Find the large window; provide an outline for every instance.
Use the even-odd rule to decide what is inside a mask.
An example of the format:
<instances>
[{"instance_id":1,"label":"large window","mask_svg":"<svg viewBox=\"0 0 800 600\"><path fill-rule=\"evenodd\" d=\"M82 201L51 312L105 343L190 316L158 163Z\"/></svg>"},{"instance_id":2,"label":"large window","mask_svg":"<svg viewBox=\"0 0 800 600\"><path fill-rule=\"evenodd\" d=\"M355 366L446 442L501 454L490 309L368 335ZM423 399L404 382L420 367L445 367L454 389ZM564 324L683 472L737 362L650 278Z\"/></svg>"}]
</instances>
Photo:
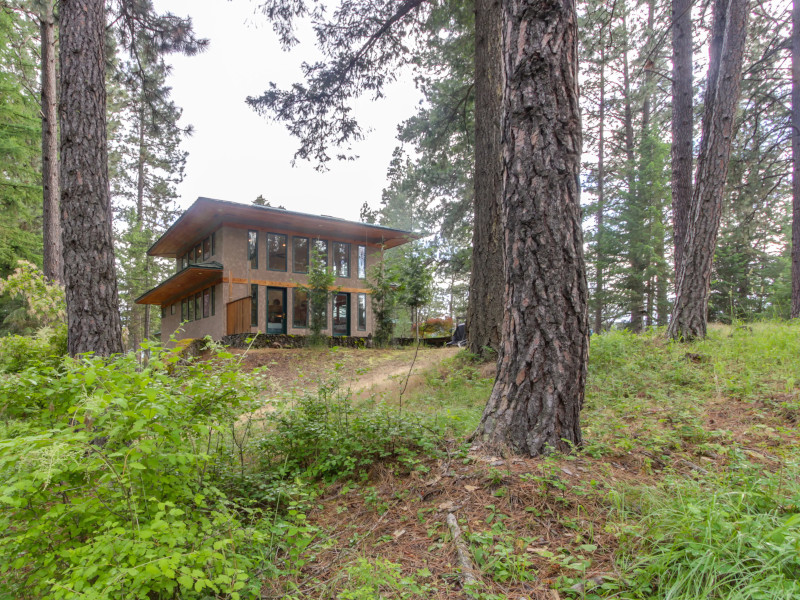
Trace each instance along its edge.
<instances>
[{"instance_id":1,"label":"large window","mask_svg":"<svg viewBox=\"0 0 800 600\"><path fill-rule=\"evenodd\" d=\"M333 264L334 272L337 277L348 278L349 276L350 250L350 244L339 242L333 242Z\"/></svg>"},{"instance_id":2,"label":"large window","mask_svg":"<svg viewBox=\"0 0 800 600\"><path fill-rule=\"evenodd\" d=\"M204 261L208 260L211 256L211 242L210 237L203 240L202 244L203 252L203 259Z\"/></svg>"},{"instance_id":3,"label":"large window","mask_svg":"<svg viewBox=\"0 0 800 600\"><path fill-rule=\"evenodd\" d=\"M309 238L301 237L293 237L293 250L292 254L293 258L293 272L298 273L308 273L309 257Z\"/></svg>"},{"instance_id":4,"label":"large window","mask_svg":"<svg viewBox=\"0 0 800 600\"><path fill-rule=\"evenodd\" d=\"M202 244L203 243L198 243L195 247L195 262L198 263L203 262Z\"/></svg>"},{"instance_id":5,"label":"large window","mask_svg":"<svg viewBox=\"0 0 800 600\"><path fill-rule=\"evenodd\" d=\"M248 240L247 257L250 262L250 269L258 269L258 232L250 230L252 231L248 231Z\"/></svg>"},{"instance_id":6,"label":"large window","mask_svg":"<svg viewBox=\"0 0 800 600\"><path fill-rule=\"evenodd\" d=\"M186 321L188 318L188 310L187 301L188 300L184 299L181 302L181 321Z\"/></svg>"},{"instance_id":7,"label":"large window","mask_svg":"<svg viewBox=\"0 0 800 600\"><path fill-rule=\"evenodd\" d=\"M359 293L357 296L357 330L365 331L367 327L367 295L364 293Z\"/></svg>"},{"instance_id":8,"label":"large window","mask_svg":"<svg viewBox=\"0 0 800 600\"><path fill-rule=\"evenodd\" d=\"M358 247L358 252L357 275L359 279L366 279L366 246L360 245Z\"/></svg>"},{"instance_id":9,"label":"large window","mask_svg":"<svg viewBox=\"0 0 800 600\"><path fill-rule=\"evenodd\" d=\"M304 328L308 326L309 309L308 294L305 290L294 288L293 292L292 313L293 317L292 321L293 327L300 328Z\"/></svg>"},{"instance_id":10,"label":"large window","mask_svg":"<svg viewBox=\"0 0 800 600\"><path fill-rule=\"evenodd\" d=\"M194 316L194 301L193 297L190 297L186 300L188 308L187 319L189 321L193 321L195 317Z\"/></svg>"},{"instance_id":11,"label":"large window","mask_svg":"<svg viewBox=\"0 0 800 600\"><path fill-rule=\"evenodd\" d=\"M188 265L192 265L196 263L195 256L194 248L193 248L189 250L188 255Z\"/></svg>"},{"instance_id":12,"label":"large window","mask_svg":"<svg viewBox=\"0 0 800 600\"><path fill-rule=\"evenodd\" d=\"M211 288L210 288L203 291L203 317L208 318L211 314Z\"/></svg>"},{"instance_id":13,"label":"large window","mask_svg":"<svg viewBox=\"0 0 800 600\"><path fill-rule=\"evenodd\" d=\"M251 326L256 327L258 326L258 284L251 284Z\"/></svg>"},{"instance_id":14,"label":"large window","mask_svg":"<svg viewBox=\"0 0 800 600\"><path fill-rule=\"evenodd\" d=\"M188 254L185 254L181 257L180 262L180 269L183 269L187 267L189 263L188 262Z\"/></svg>"},{"instance_id":15,"label":"large window","mask_svg":"<svg viewBox=\"0 0 800 600\"><path fill-rule=\"evenodd\" d=\"M212 256L216 254L216 232L211 233L211 254Z\"/></svg>"},{"instance_id":16,"label":"large window","mask_svg":"<svg viewBox=\"0 0 800 600\"><path fill-rule=\"evenodd\" d=\"M314 242L314 260L322 260L322 261L326 268L328 265L328 244L326 240L316 239Z\"/></svg>"},{"instance_id":17,"label":"large window","mask_svg":"<svg viewBox=\"0 0 800 600\"><path fill-rule=\"evenodd\" d=\"M280 271L287 271L287 236L283 234L267 233L267 265L269 270Z\"/></svg>"},{"instance_id":18,"label":"large window","mask_svg":"<svg viewBox=\"0 0 800 600\"><path fill-rule=\"evenodd\" d=\"M198 320L202 318L202 292L197 292L194 297L195 313L195 320Z\"/></svg>"}]
</instances>

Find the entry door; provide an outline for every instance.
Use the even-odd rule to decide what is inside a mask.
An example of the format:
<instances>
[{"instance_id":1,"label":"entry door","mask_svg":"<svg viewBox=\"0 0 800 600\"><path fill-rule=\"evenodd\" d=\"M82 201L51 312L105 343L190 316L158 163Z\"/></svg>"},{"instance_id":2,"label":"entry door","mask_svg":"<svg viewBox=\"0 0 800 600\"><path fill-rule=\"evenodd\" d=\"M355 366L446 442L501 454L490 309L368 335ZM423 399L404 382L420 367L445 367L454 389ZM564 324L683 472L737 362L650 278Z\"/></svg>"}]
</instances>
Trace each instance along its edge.
<instances>
[{"instance_id":1,"label":"entry door","mask_svg":"<svg viewBox=\"0 0 800 600\"><path fill-rule=\"evenodd\" d=\"M286 334L286 329L287 314L286 305L286 288L267 287L267 334Z\"/></svg>"},{"instance_id":2,"label":"entry door","mask_svg":"<svg viewBox=\"0 0 800 600\"><path fill-rule=\"evenodd\" d=\"M350 293L340 293L334 294L333 305L333 336L350 336Z\"/></svg>"}]
</instances>

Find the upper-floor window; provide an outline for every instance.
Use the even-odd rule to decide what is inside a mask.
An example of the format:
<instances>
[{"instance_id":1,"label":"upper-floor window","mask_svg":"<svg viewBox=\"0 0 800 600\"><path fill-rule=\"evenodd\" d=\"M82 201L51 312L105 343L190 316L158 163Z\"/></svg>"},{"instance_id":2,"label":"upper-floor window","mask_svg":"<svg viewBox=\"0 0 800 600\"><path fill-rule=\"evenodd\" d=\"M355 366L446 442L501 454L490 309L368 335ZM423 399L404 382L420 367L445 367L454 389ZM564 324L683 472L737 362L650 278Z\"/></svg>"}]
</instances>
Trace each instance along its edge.
<instances>
[{"instance_id":1,"label":"upper-floor window","mask_svg":"<svg viewBox=\"0 0 800 600\"><path fill-rule=\"evenodd\" d=\"M326 240L316 239L314 242L314 260L321 260L326 268L328 265L328 243Z\"/></svg>"},{"instance_id":2,"label":"upper-floor window","mask_svg":"<svg viewBox=\"0 0 800 600\"><path fill-rule=\"evenodd\" d=\"M188 257L187 264L190 265L196 264L195 253L194 247L190 249L188 253Z\"/></svg>"},{"instance_id":3,"label":"upper-floor window","mask_svg":"<svg viewBox=\"0 0 800 600\"><path fill-rule=\"evenodd\" d=\"M210 259L211 255L211 242L210 238L205 238L202 243L203 255L203 260L206 261Z\"/></svg>"},{"instance_id":4,"label":"upper-floor window","mask_svg":"<svg viewBox=\"0 0 800 600\"><path fill-rule=\"evenodd\" d=\"M338 277L349 278L350 249L350 244L341 242L333 242L333 266L335 275Z\"/></svg>"},{"instance_id":5,"label":"upper-floor window","mask_svg":"<svg viewBox=\"0 0 800 600\"><path fill-rule=\"evenodd\" d=\"M292 253L293 259L293 272L298 273L308 273L309 257L309 238L303 237L293 237L293 249Z\"/></svg>"},{"instance_id":6,"label":"upper-floor window","mask_svg":"<svg viewBox=\"0 0 800 600\"><path fill-rule=\"evenodd\" d=\"M203 261L203 258L202 241L195 246L195 263L199 263Z\"/></svg>"},{"instance_id":7,"label":"upper-floor window","mask_svg":"<svg viewBox=\"0 0 800 600\"><path fill-rule=\"evenodd\" d=\"M366 279L366 246L360 245L358 246L357 267L357 275L359 279Z\"/></svg>"},{"instance_id":8,"label":"upper-floor window","mask_svg":"<svg viewBox=\"0 0 800 600\"><path fill-rule=\"evenodd\" d=\"M287 236L283 234L267 233L267 265L269 270L282 271L287 271Z\"/></svg>"},{"instance_id":9,"label":"upper-floor window","mask_svg":"<svg viewBox=\"0 0 800 600\"><path fill-rule=\"evenodd\" d=\"M248 239L247 258L250 262L250 269L258 269L258 232L250 230L248 233Z\"/></svg>"}]
</instances>

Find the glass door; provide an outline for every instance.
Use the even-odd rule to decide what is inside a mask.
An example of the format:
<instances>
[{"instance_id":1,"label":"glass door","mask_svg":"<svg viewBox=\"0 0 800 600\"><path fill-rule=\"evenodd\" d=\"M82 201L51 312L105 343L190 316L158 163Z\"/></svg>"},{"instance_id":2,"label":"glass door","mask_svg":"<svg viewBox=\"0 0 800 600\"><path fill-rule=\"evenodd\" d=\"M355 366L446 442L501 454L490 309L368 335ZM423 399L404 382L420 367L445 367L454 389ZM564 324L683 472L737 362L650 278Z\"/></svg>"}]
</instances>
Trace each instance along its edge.
<instances>
[{"instance_id":1,"label":"glass door","mask_svg":"<svg viewBox=\"0 0 800 600\"><path fill-rule=\"evenodd\" d=\"M286 317L287 313L286 306L286 288L267 287L267 334L286 334Z\"/></svg>"},{"instance_id":2,"label":"glass door","mask_svg":"<svg viewBox=\"0 0 800 600\"><path fill-rule=\"evenodd\" d=\"M333 300L333 336L350 336L350 293L335 293Z\"/></svg>"}]
</instances>

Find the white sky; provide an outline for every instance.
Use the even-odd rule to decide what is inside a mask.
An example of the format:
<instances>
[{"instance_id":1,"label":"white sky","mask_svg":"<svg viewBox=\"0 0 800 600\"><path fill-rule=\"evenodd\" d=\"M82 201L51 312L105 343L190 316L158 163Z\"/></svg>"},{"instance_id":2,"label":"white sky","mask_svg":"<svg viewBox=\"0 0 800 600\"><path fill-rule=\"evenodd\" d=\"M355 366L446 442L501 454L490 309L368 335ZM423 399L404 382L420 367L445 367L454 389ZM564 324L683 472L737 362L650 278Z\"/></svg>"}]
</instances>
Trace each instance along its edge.
<instances>
[{"instance_id":1,"label":"white sky","mask_svg":"<svg viewBox=\"0 0 800 600\"><path fill-rule=\"evenodd\" d=\"M318 173L310 163L298 161L296 168L290 164L299 143L286 132L282 124L271 122L255 113L244 101L248 95L259 96L272 80L283 88L300 79L300 65L303 59L311 60L316 56L311 35L300 36L301 44L288 53L282 51L270 24L255 9L256 4L249 0L155 0L156 10L192 17L196 35L210 39L210 47L205 53L192 57L176 55L167 58L174 68L168 82L173 87L173 100L184 110L180 126L194 125L194 135L183 143L189 153L185 180L179 187L180 207L185 208L199 196L249 203L261 194L274 205L284 205L287 209L357 220L362 203L366 201L374 208L379 204L392 151L397 144L395 137L398 123L412 115L421 98L409 72L387 90L386 98L376 102L364 98L354 105L354 112L364 128L371 128L363 142L354 147L360 159L350 162L330 161L328 172Z\"/></svg>"}]
</instances>

